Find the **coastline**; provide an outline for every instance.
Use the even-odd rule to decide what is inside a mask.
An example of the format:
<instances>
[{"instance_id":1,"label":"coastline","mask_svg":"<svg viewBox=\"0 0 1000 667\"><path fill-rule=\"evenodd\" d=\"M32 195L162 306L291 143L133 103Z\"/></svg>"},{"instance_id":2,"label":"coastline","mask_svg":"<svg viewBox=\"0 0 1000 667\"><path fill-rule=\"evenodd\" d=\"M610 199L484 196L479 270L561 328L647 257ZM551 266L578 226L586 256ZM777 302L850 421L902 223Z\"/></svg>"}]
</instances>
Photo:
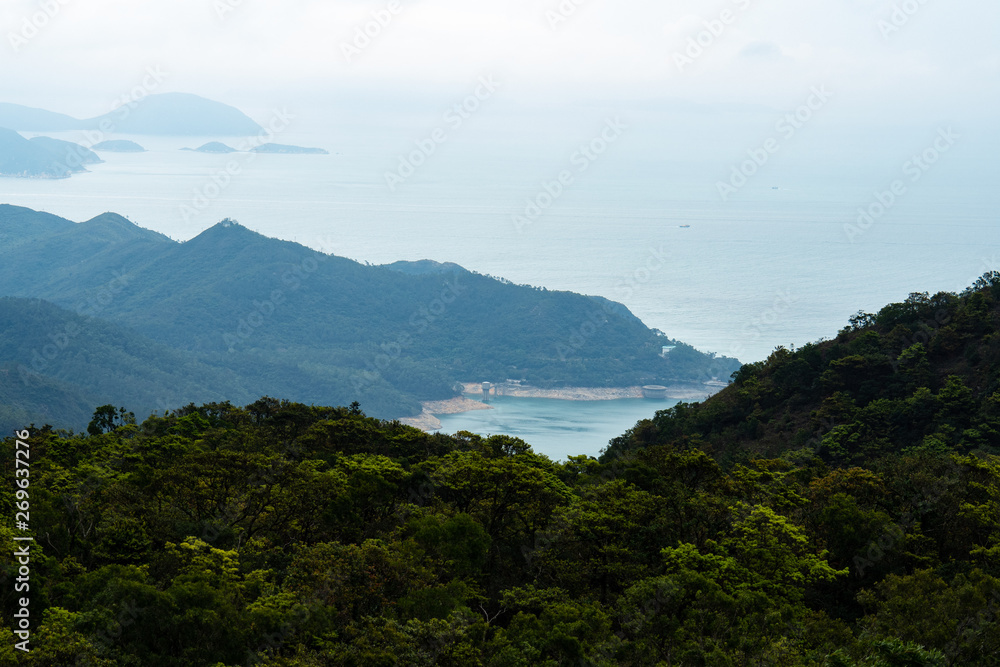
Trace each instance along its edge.
<instances>
[{"instance_id":1,"label":"coastline","mask_svg":"<svg viewBox=\"0 0 1000 667\"><path fill-rule=\"evenodd\" d=\"M544 389L528 386L507 386L503 388L502 396L521 398L538 398L577 401L597 401L627 399L643 399L642 389L638 386L601 388L597 387L568 387L556 389ZM447 415L479 410L494 409L490 405L470 396L481 395L481 383L463 383L464 395L447 400L423 402L421 415L398 419L401 423L415 427L425 431L441 430L442 424L436 415ZM720 391L725 385L720 383L714 384L679 383L667 387L666 398L683 401L701 401Z\"/></svg>"},{"instance_id":2,"label":"coastline","mask_svg":"<svg viewBox=\"0 0 1000 667\"><path fill-rule=\"evenodd\" d=\"M488 404L463 396L445 400L422 402L422 413L416 416L399 419L401 423L418 428L425 431L433 431L442 428L442 424L436 415L456 414L471 411L493 409Z\"/></svg>"}]
</instances>

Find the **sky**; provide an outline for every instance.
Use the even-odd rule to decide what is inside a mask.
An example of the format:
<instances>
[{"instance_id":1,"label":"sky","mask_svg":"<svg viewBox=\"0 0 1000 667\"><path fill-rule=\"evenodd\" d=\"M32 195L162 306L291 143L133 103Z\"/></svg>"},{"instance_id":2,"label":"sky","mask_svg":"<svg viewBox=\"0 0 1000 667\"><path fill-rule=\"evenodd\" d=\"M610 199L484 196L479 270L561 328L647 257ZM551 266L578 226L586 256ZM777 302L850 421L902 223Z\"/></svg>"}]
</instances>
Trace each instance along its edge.
<instances>
[{"instance_id":1,"label":"sky","mask_svg":"<svg viewBox=\"0 0 1000 667\"><path fill-rule=\"evenodd\" d=\"M142 83L148 69L165 73L154 92L191 92L239 106L257 119L279 105L307 110L309 122L322 124L325 109L392 115L433 108L473 90L479 77L491 77L503 85L505 110L543 118L588 104L640 110L661 104L751 105L790 110L804 102L812 86L826 85L838 101L830 114L841 122L885 126L955 122L985 126L995 117L1000 91L1000 4L993 0L720 0L707 2L691 0L371 0L3 0L0 11L0 100L51 109L80 117L98 115Z\"/></svg>"},{"instance_id":2,"label":"sky","mask_svg":"<svg viewBox=\"0 0 1000 667\"><path fill-rule=\"evenodd\" d=\"M0 0L0 100L87 118L106 113L129 97L168 92L192 93L236 106L264 125L279 109L295 116L295 125L281 142L324 147L370 158L360 173L383 190L385 174L444 123L444 112L470 100L483 109L459 130L449 127L449 144L413 181L436 186L439 179L450 197L468 181L483 182L512 195L513 209L569 163L576 149L618 118L629 130L588 175L587 193L621 195L626 207L659 194L664 184L694 183L698 189L668 195L718 203L750 157L779 144L768 164L766 183L795 186L816 183L860 204L901 176L912 157L954 136L959 143L911 199L914 209L940 185L958 202L997 211L996 157L1000 152L1000 39L1000 3L995 0L420 0ZM801 119L787 135L789 113ZM466 256L435 258L466 262Z\"/></svg>"}]
</instances>

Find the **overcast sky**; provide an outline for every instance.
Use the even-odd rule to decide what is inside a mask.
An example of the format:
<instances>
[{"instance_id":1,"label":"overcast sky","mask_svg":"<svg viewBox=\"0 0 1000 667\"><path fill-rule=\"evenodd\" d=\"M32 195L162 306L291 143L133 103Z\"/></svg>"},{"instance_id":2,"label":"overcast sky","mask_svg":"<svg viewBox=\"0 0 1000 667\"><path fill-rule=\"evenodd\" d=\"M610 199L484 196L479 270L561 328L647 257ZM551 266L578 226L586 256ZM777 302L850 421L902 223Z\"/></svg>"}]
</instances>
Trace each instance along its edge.
<instances>
[{"instance_id":1,"label":"overcast sky","mask_svg":"<svg viewBox=\"0 0 1000 667\"><path fill-rule=\"evenodd\" d=\"M898 4L914 13L895 15L892 0L670 0L479 0L398 0L398 10L367 46L347 56L344 50L388 0L4 0L0 6L0 99L85 116L100 114L142 80L148 66L168 73L156 92L191 92L235 104L256 116L277 105L320 105L327 101L375 108L470 85L480 76L491 75L503 82L508 99L527 109L582 99L613 102L677 99L708 103L761 104L783 109L799 104L810 86L824 84L838 94L838 114L882 122L995 118L1000 77L1000 4L994 0L906 0ZM701 34L705 49L687 64L677 60L708 21L719 35Z\"/></svg>"}]
</instances>

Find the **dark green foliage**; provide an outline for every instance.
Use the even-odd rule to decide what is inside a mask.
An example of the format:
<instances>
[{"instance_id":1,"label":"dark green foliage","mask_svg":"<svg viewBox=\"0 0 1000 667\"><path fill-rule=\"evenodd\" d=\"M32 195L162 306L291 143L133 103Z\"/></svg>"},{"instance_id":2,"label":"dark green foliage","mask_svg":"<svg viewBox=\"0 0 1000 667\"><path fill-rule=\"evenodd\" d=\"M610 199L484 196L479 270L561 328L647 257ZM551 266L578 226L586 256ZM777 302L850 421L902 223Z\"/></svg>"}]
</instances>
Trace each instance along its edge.
<instances>
[{"instance_id":1,"label":"dark green foliage","mask_svg":"<svg viewBox=\"0 0 1000 667\"><path fill-rule=\"evenodd\" d=\"M366 416L357 408L324 408L264 398L241 409L228 403L192 405L138 424L109 404L96 411L90 436L34 430L31 437L32 569L32 654L14 657L10 630L4 630L0 664L229 666L245 665L565 665L998 665L1000 628L1000 457L919 452L882 454L851 468L809 460L756 459L723 467L701 449L698 437L642 446L603 462L579 456L557 465L513 437L437 436ZM14 478L14 441L3 442L3 475ZM14 613L15 593L7 586L0 593L4 613ZM4 512L12 512L14 493L8 486L0 495ZM973 405L956 389L956 410ZM640 423L630 439L651 437ZM8 553L2 564L8 574L16 566ZM12 530L0 526L0 539L10 540Z\"/></svg>"},{"instance_id":2,"label":"dark green foliage","mask_svg":"<svg viewBox=\"0 0 1000 667\"><path fill-rule=\"evenodd\" d=\"M0 665L162 665L184 667L395 665L500 666L567 665L1000 666L1000 457L995 453L1000 404L992 338L997 327L994 276L974 292L930 298L919 295L856 321L835 340L796 351L779 350L766 362L742 368L734 385L706 402L661 412L614 441L600 461L582 456L556 464L516 437L430 434L366 416L357 405L329 409L265 397L242 408L223 402L189 406L136 423L112 404L97 409L89 436L33 428L30 439L32 653L16 654L10 628L0 629ZM913 341L929 307L943 314L936 335ZM2 475L15 480L15 440L3 442ZM10 517L17 500L10 485L0 488L0 507ZM17 606L12 586L3 586L0 602L8 619ZM9 581L17 565L9 550L0 565ZM0 525L0 539L12 544L13 528Z\"/></svg>"},{"instance_id":3,"label":"dark green foliage","mask_svg":"<svg viewBox=\"0 0 1000 667\"><path fill-rule=\"evenodd\" d=\"M136 423L134 413L129 412L123 407L119 408L117 413L113 405L105 405L97 408L89 425L87 430L90 435L98 435L113 431L118 427Z\"/></svg>"},{"instance_id":4,"label":"dark green foliage","mask_svg":"<svg viewBox=\"0 0 1000 667\"><path fill-rule=\"evenodd\" d=\"M726 462L758 456L774 456L796 448L798 458L817 456L827 462L849 464L891 453L924 451L941 453L1000 452L1000 278L1000 274L990 273L963 294L912 294L904 303L890 304L875 314L858 313L835 340L805 346L798 350L777 349L766 361L746 365L733 375L734 384L704 404L680 405L663 412L639 428L612 443L607 456L617 455L636 446L685 438L703 437L707 449Z\"/></svg>"}]
</instances>

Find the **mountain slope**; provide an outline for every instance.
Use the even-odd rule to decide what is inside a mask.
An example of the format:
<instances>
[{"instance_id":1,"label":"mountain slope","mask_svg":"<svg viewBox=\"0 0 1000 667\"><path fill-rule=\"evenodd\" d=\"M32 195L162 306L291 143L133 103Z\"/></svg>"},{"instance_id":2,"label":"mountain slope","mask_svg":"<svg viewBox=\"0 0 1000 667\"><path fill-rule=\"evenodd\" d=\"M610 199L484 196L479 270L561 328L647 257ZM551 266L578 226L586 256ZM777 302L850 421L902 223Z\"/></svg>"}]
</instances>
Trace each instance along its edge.
<instances>
[{"instance_id":1,"label":"mountain slope","mask_svg":"<svg viewBox=\"0 0 1000 667\"><path fill-rule=\"evenodd\" d=\"M721 459L734 461L763 456L817 457L836 464L862 464L889 453L916 452L964 453L979 450L1000 452L1000 273L987 273L961 295L914 293L904 302L889 304L875 314L858 313L834 340L807 345L797 350L778 349L766 361L745 365L734 377L734 383L702 404L684 405L665 411L613 442L604 457L612 458L646 444L698 440Z\"/></svg>"},{"instance_id":2,"label":"mountain slope","mask_svg":"<svg viewBox=\"0 0 1000 667\"><path fill-rule=\"evenodd\" d=\"M0 103L0 126L20 131L34 132L47 131L55 132L81 129L81 121L66 115L21 105L6 103Z\"/></svg>"},{"instance_id":3,"label":"mountain slope","mask_svg":"<svg viewBox=\"0 0 1000 667\"><path fill-rule=\"evenodd\" d=\"M164 93L151 95L143 99L126 115L121 109L84 122L87 126L98 127L103 120L112 123L117 133L150 135L203 136L244 136L258 134L263 128L235 107L187 93Z\"/></svg>"},{"instance_id":4,"label":"mountain slope","mask_svg":"<svg viewBox=\"0 0 1000 667\"><path fill-rule=\"evenodd\" d=\"M139 228L117 214L107 213L86 222L77 224L54 216L37 217L35 212L17 207L0 206L0 239L5 241L0 253L5 261L16 261L20 271L32 277L26 281L21 275L11 275L5 282L1 296L37 297L58 294L60 298L51 300L73 310L79 310L99 297L107 300L106 290L117 294L128 285L127 274L143 263L165 246L172 246L174 242L159 233Z\"/></svg>"},{"instance_id":5,"label":"mountain slope","mask_svg":"<svg viewBox=\"0 0 1000 667\"><path fill-rule=\"evenodd\" d=\"M259 134L264 128L234 107L196 95L184 93L164 93L150 95L134 103L124 105L106 114L85 120L76 119L66 115L20 105L0 103L0 126L20 131L51 132L94 129L111 127L114 133L152 135L199 136L246 136Z\"/></svg>"},{"instance_id":6,"label":"mountain slope","mask_svg":"<svg viewBox=\"0 0 1000 667\"><path fill-rule=\"evenodd\" d=\"M0 128L0 176L8 176L34 178L66 178L75 172L84 170L80 164L74 165L63 160L44 146L26 139L15 131Z\"/></svg>"},{"instance_id":7,"label":"mountain slope","mask_svg":"<svg viewBox=\"0 0 1000 667\"><path fill-rule=\"evenodd\" d=\"M8 252L16 247L28 245L37 239L44 238L75 228L75 223L54 215L8 204L0 204L0 248Z\"/></svg>"},{"instance_id":8,"label":"mountain slope","mask_svg":"<svg viewBox=\"0 0 1000 667\"><path fill-rule=\"evenodd\" d=\"M78 225L41 216L36 229L26 222L27 210L8 207L0 209L0 232L18 243L16 252L0 246L0 262L17 262L18 271L10 273L2 289L9 296L44 299L81 314L96 316L193 357L240 380L239 386L304 402L346 405L358 399L371 414L397 418L419 412L418 401L449 398L458 381L520 378L541 386L628 386L654 383L701 382L712 377L726 377L739 366L736 360L712 357L651 331L620 304L576 294L520 286L465 271L406 273L319 253L294 243L267 238L227 220L185 243L177 243L110 213ZM666 360L658 353L668 341L678 346Z\"/></svg>"},{"instance_id":9,"label":"mountain slope","mask_svg":"<svg viewBox=\"0 0 1000 667\"><path fill-rule=\"evenodd\" d=\"M0 400L7 414L3 429L23 426L25 415L42 424L41 419L60 427L82 429L95 407L106 403L125 404L140 415L175 406L186 400L220 400L224 396L244 400L251 399L251 392L241 388L239 377L211 368L186 355L120 327L89 317L74 314L43 301L0 297L0 367L5 378L3 395Z\"/></svg>"},{"instance_id":10,"label":"mountain slope","mask_svg":"<svg viewBox=\"0 0 1000 667\"><path fill-rule=\"evenodd\" d=\"M67 141L44 136L37 136L28 140L46 150L62 163L74 167L90 164L96 164L104 162L97 154L82 145Z\"/></svg>"}]
</instances>

